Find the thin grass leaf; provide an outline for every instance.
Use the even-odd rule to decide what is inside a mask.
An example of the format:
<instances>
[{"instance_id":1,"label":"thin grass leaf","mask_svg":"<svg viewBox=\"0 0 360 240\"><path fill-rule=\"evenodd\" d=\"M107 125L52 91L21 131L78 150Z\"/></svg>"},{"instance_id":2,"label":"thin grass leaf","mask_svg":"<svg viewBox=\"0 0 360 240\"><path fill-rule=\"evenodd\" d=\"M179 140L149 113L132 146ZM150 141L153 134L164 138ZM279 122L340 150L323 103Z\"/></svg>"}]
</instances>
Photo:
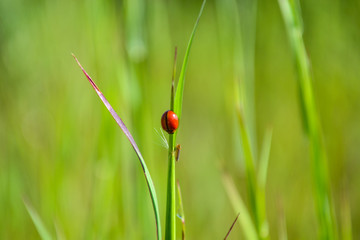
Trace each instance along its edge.
<instances>
[{"instance_id":1,"label":"thin grass leaf","mask_svg":"<svg viewBox=\"0 0 360 240\"><path fill-rule=\"evenodd\" d=\"M170 110L174 111L175 92L175 81L176 71L177 55L177 47L175 47L174 61L173 72L172 78L171 91L170 109Z\"/></svg>"},{"instance_id":2,"label":"thin grass leaf","mask_svg":"<svg viewBox=\"0 0 360 240\"><path fill-rule=\"evenodd\" d=\"M168 156L169 160L168 175L166 215L165 240L176 240L176 200L175 163L175 150L177 131L173 134L169 134L169 152ZM186 52L184 58L176 90L175 96L173 95L174 87L172 87L171 107L178 117L180 123L181 125L181 116L185 76L188 60L193 39L201 16L206 2L206 0L204 0L189 40Z\"/></svg>"},{"instance_id":3,"label":"thin grass leaf","mask_svg":"<svg viewBox=\"0 0 360 240\"><path fill-rule=\"evenodd\" d=\"M181 120L182 110L183 95L185 80L185 75L187 67L190 51L195 33L206 2L206 0L203 1L203 2L199 13L195 24L189 40L186 52L184 58L180 74L179 79L176 90L175 100L174 111L177 115L179 119L179 121Z\"/></svg>"},{"instance_id":4,"label":"thin grass leaf","mask_svg":"<svg viewBox=\"0 0 360 240\"><path fill-rule=\"evenodd\" d=\"M224 239L225 240L227 239L233 228L239 216L239 214L238 214L232 224Z\"/></svg>"},{"instance_id":5,"label":"thin grass leaf","mask_svg":"<svg viewBox=\"0 0 360 240\"><path fill-rule=\"evenodd\" d=\"M258 202L258 207L260 226L260 236L263 238L267 238L269 234L269 227L268 223L266 219L266 182L268 167L270 151L272 138L272 129L268 129L265 134L263 142L262 149L260 157L258 173L257 177L258 181L258 190L257 194Z\"/></svg>"},{"instance_id":6,"label":"thin grass leaf","mask_svg":"<svg viewBox=\"0 0 360 240\"><path fill-rule=\"evenodd\" d=\"M234 210L239 213L239 222L243 230L246 239L251 240L257 240L258 238L257 236L257 232L250 215L240 195L237 190L233 180L232 181L231 177L226 174L224 174L222 180L226 191Z\"/></svg>"},{"instance_id":7,"label":"thin grass leaf","mask_svg":"<svg viewBox=\"0 0 360 240\"><path fill-rule=\"evenodd\" d=\"M174 134L170 134L169 137L169 158L168 156L169 161L168 172L167 195L166 216L165 239L166 240L175 240L176 238L176 192L175 187L176 189L175 174L175 150L174 152L175 141Z\"/></svg>"},{"instance_id":8,"label":"thin grass leaf","mask_svg":"<svg viewBox=\"0 0 360 240\"><path fill-rule=\"evenodd\" d=\"M175 139L174 134L170 134L169 137L168 160L169 158L168 174L167 193L166 216L165 239L176 239L176 223L175 194L175 158L174 153ZM171 90L170 109L174 112L175 92L175 82L176 68L177 52L177 48L175 48L174 61L173 73L172 78Z\"/></svg>"},{"instance_id":9,"label":"thin grass leaf","mask_svg":"<svg viewBox=\"0 0 360 240\"><path fill-rule=\"evenodd\" d=\"M259 163L258 178L259 187L264 188L265 188L266 184L267 174L268 170L268 166L270 153L272 138L272 129L268 129L265 134L263 142L261 154Z\"/></svg>"},{"instance_id":10,"label":"thin grass leaf","mask_svg":"<svg viewBox=\"0 0 360 240\"><path fill-rule=\"evenodd\" d=\"M51 236L51 235L45 226L37 212L30 204L30 203L23 199L24 204L39 234L42 240L49 240L53 239Z\"/></svg>"},{"instance_id":11,"label":"thin grass leaf","mask_svg":"<svg viewBox=\"0 0 360 240\"><path fill-rule=\"evenodd\" d=\"M319 231L320 239L337 239L337 231L334 214L334 208L332 202L330 190L330 184L327 165L327 159L324 145L322 141L321 126L316 108L315 99L312 87L312 80L310 72L310 66L302 35L303 31L302 23L302 19L300 11L300 7L299 1L279 0L280 8L283 16L294 57L294 62L296 67L299 85L301 104L303 108L303 116L307 129L310 145L310 151L312 159L311 164L311 168L313 177L315 198L315 207L319 224Z\"/></svg>"},{"instance_id":12,"label":"thin grass leaf","mask_svg":"<svg viewBox=\"0 0 360 240\"><path fill-rule=\"evenodd\" d=\"M77 59L74 54L72 54L74 58L83 72L94 89L99 97L102 101L117 123L120 127L130 142L138 157L145 176L151 199L155 216L156 227L157 239L161 240L161 228L159 210L157 197L154 185L146 164L136 143L131 134L121 119L112 107L100 90L81 65Z\"/></svg>"},{"instance_id":13,"label":"thin grass leaf","mask_svg":"<svg viewBox=\"0 0 360 240\"><path fill-rule=\"evenodd\" d=\"M255 171L254 162L252 154L250 145L250 141L247 130L245 126L243 114L240 108L237 108L237 114L240 130L241 139L242 143L242 148L244 153L245 165L245 169L247 180L247 186L249 195L251 211L252 211L256 228L258 233L260 232L260 223L258 206L257 191L257 180L255 175Z\"/></svg>"},{"instance_id":14,"label":"thin grass leaf","mask_svg":"<svg viewBox=\"0 0 360 240\"><path fill-rule=\"evenodd\" d=\"M180 185L178 180L177 182L178 204L179 205L178 212L178 216L181 221L182 225L182 240L185 240L185 213L184 213L182 197Z\"/></svg>"}]
</instances>

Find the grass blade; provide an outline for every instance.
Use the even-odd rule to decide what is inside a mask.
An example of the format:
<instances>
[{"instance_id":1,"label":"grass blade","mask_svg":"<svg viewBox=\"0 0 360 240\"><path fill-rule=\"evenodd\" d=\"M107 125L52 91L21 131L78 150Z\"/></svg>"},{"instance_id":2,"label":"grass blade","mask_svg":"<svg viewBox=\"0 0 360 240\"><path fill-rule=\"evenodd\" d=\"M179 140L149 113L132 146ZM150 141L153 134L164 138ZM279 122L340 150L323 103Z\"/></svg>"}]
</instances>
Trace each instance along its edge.
<instances>
[{"instance_id":1,"label":"grass blade","mask_svg":"<svg viewBox=\"0 0 360 240\"><path fill-rule=\"evenodd\" d=\"M300 10L300 5L298 1L278 0L285 24L292 49L297 72L300 94L300 103L303 109L303 116L310 144L311 159L311 167L314 185L315 203L319 225L320 235L320 239L337 239L336 232L337 232L330 192L330 186L327 165L327 159L324 145L322 141L321 127L318 114L316 109L315 100L312 87L312 80L310 72L310 66L307 55L303 38L302 36L303 32L302 20Z\"/></svg>"},{"instance_id":2,"label":"grass blade","mask_svg":"<svg viewBox=\"0 0 360 240\"><path fill-rule=\"evenodd\" d=\"M169 134L169 152L168 156L169 160L168 174L167 197L166 217L165 240L172 240L176 239L176 206L175 202L176 197L175 168L175 151L176 139L177 131L173 134ZM180 125L181 127L181 116L182 108L183 94L185 79L185 74L186 70L191 47L194 36L201 16L206 2L206 0L204 0L189 40L186 52L184 58L177 86L174 100L174 104L173 108L178 117Z\"/></svg>"},{"instance_id":3,"label":"grass blade","mask_svg":"<svg viewBox=\"0 0 360 240\"><path fill-rule=\"evenodd\" d=\"M185 75L187 67L190 51L195 33L206 2L206 0L204 0L202 4L201 8L196 21L192 32L190 37L186 51L183 62L176 91L175 100L174 111L177 115L179 119L179 121L181 120L182 106L183 95L185 80Z\"/></svg>"},{"instance_id":4,"label":"grass blade","mask_svg":"<svg viewBox=\"0 0 360 240\"><path fill-rule=\"evenodd\" d=\"M177 182L177 187L178 199L179 211L178 216L182 223L182 240L185 240L185 213L184 213L182 197L180 185L178 180Z\"/></svg>"},{"instance_id":5,"label":"grass blade","mask_svg":"<svg viewBox=\"0 0 360 240\"><path fill-rule=\"evenodd\" d=\"M43 223L40 217L34 208L25 200L23 200L25 206L40 236L42 240L49 240L53 239Z\"/></svg>"},{"instance_id":6,"label":"grass blade","mask_svg":"<svg viewBox=\"0 0 360 240\"><path fill-rule=\"evenodd\" d=\"M267 238L269 233L269 229L268 223L266 219L266 183L268 167L272 137L272 129L268 129L265 134L263 142L262 149L260 157L258 173L257 177L258 183L258 207L260 226L260 234L262 238Z\"/></svg>"},{"instance_id":7,"label":"grass blade","mask_svg":"<svg viewBox=\"0 0 360 240\"><path fill-rule=\"evenodd\" d=\"M259 163L258 178L259 187L264 188L265 190L267 176L268 166L269 159L271 146L272 138L272 129L268 129L265 134L263 142L261 154Z\"/></svg>"},{"instance_id":8,"label":"grass blade","mask_svg":"<svg viewBox=\"0 0 360 240\"><path fill-rule=\"evenodd\" d=\"M171 91L170 108L170 110L174 111L175 92L175 82L176 70L177 54L177 47L175 47L174 61L173 72L172 78Z\"/></svg>"},{"instance_id":9,"label":"grass blade","mask_svg":"<svg viewBox=\"0 0 360 240\"><path fill-rule=\"evenodd\" d=\"M256 240L258 239L256 229L252 221L250 214L247 209L239 193L238 192L234 183L230 176L229 176L225 174L223 176L223 183L225 187L228 196L229 196L231 203L233 207L236 212L239 212L239 222L243 230L245 237L249 240Z\"/></svg>"},{"instance_id":10,"label":"grass blade","mask_svg":"<svg viewBox=\"0 0 360 240\"><path fill-rule=\"evenodd\" d=\"M156 225L157 239L161 240L161 228L159 210L157 197L155 189L150 173L138 147L136 143L131 134L121 119L112 107L100 90L81 65L77 58L73 55L74 59L75 59L97 94L104 104L113 117L124 133L130 142L138 157L142 168L144 173L147 184L151 198L154 212Z\"/></svg>"},{"instance_id":11,"label":"grass blade","mask_svg":"<svg viewBox=\"0 0 360 240\"><path fill-rule=\"evenodd\" d=\"M251 211L252 211L254 218L255 226L258 233L260 232L260 223L258 207L257 190L257 180L255 175L255 171L254 162L251 150L250 141L244 121L243 114L239 106L237 109L237 114L240 130L241 139L242 143L242 147L244 154L245 164L245 168L247 180L247 186L249 195Z\"/></svg>"},{"instance_id":12,"label":"grass blade","mask_svg":"<svg viewBox=\"0 0 360 240\"><path fill-rule=\"evenodd\" d=\"M235 224L239 216L239 214L238 214L232 224L224 239L225 240L227 239Z\"/></svg>"}]
</instances>

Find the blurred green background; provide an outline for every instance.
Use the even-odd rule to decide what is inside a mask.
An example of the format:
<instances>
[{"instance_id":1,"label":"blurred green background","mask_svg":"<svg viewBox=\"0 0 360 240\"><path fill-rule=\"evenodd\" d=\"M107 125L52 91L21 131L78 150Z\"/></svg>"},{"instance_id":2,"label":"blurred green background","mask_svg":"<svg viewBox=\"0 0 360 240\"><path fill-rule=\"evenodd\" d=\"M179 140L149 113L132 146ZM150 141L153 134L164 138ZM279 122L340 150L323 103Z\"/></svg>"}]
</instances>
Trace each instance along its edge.
<instances>
[{"instance_id":1,"label":"blurred green background","mask_svg":"<svg viewBox=\"0 0 360 240\"><path fill-rule=\"evenodd\" d=\"M155 130L159 131L161 115L169 106L174 47L178 46L179 68L201 1L157 0L98 1L94 0L73 1L69 0L0 0L0 239L39 239L38 234L24 205L23 199L31 203L41 217L49 231L66 239L155 239L155 225L150 198L139 162L130 144L96 95L71 56L74 53L132 132L149 167L158 195L163 227L165 218L167 165L167 152ZM182 121L179 129L178 142L182 147L180 160L177 164L177 173L182 189L188 239L223 239L236 214L231 206L221 180L224 169L235 178L239 190L246 200L244 168L235 113L234 80L246 81L247 122L252 134L253 148L260 148L265 131L269 126L273 126L273 141L270 156L267 186L267 210L271 238L277 239L281 211L285 213L289 239L316 239L316 227L308 143L302 124L295 70L290 47L277 1L223 0L208 0L191 51L185 86ZM302 0L301 5L305 28L304 33L305 42L312 67L314 89L328 157L332 189L338 224L341 220L344 199L350 203L354 239L360 238L360 174L360 2L335 0ZM236 225L229 239L239 239L242 235L240 226Z\"/></svg>"}]
</instances>

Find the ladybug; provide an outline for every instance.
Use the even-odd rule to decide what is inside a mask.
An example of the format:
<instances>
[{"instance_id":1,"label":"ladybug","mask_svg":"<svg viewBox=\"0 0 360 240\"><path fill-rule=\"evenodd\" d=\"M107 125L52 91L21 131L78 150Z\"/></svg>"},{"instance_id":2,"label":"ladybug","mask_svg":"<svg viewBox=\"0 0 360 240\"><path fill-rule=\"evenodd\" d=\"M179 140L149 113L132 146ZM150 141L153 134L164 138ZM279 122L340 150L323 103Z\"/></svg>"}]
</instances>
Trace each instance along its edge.
<instances>
[{"instance_id":1,"label":"ladybug","mask_svg":"<svg viewBox=\"0 0 360 240\"><path fill-rule=\"evenodd\" d=\"M172 134L175 132L178 127L179 123L177 115L173 112L174 111L169 110L162 115L161 122L162 127L167 133Z\"/></svg>"}]
</instances>

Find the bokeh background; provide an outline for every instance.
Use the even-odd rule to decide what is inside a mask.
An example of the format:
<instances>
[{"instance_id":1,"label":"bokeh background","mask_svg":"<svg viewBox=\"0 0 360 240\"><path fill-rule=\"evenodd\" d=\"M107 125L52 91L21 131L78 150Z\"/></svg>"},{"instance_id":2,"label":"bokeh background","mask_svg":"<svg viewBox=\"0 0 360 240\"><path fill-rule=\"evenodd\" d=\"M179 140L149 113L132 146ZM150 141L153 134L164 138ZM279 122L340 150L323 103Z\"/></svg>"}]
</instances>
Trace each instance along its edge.
<instances>
[{"instance_id":1,"label":"bokeh background","mask_svg":"<svg viewBox=\"0 0 360 240\"><path fill-rule=\"evenodd\" d=\"M155 239L155 225L150 198L139 162L130 144L94 92L71 56L72 51L93 78L133 134L148 165L158 194L162 223L165 224L167 153L158 134L161 115L169 106L174 47L178 45L178 70L181 63L192 28L202 1L182 0L129 0L125 1L71 0L0 0L0 239L38 239L39 236L23 203L24 199L34 207L53 236L57 233L65 239ZM182 121L179 128L178 141L182 147L177 173L182 189L188 239L223 239L236 214L231 206L222 182L222 172L227 171L236 181L239 191L246 201L246 186L243 161L235 112L234 81L245 81L244 98L246 102L246 121L251 132L254 152L260 149L266 128L273 127L273 136L267 180L267 210L271 237L277 240L280 217L284 211L289 239L313 239L317 236L308 142L304 131L299 104L296 73L289 43L277 1L223 0L208 0L195 37L186 76ZM340 226L344 202L350 203L352 226L354 239L360 238L360 174L360 2L335 0L301 0L304 25L304 39L312 67L314 89L328 158L332 190L337 219ZM238 239L243 235L240 226L236 225L230 238Z\"/></svg>"}]
</instances>

